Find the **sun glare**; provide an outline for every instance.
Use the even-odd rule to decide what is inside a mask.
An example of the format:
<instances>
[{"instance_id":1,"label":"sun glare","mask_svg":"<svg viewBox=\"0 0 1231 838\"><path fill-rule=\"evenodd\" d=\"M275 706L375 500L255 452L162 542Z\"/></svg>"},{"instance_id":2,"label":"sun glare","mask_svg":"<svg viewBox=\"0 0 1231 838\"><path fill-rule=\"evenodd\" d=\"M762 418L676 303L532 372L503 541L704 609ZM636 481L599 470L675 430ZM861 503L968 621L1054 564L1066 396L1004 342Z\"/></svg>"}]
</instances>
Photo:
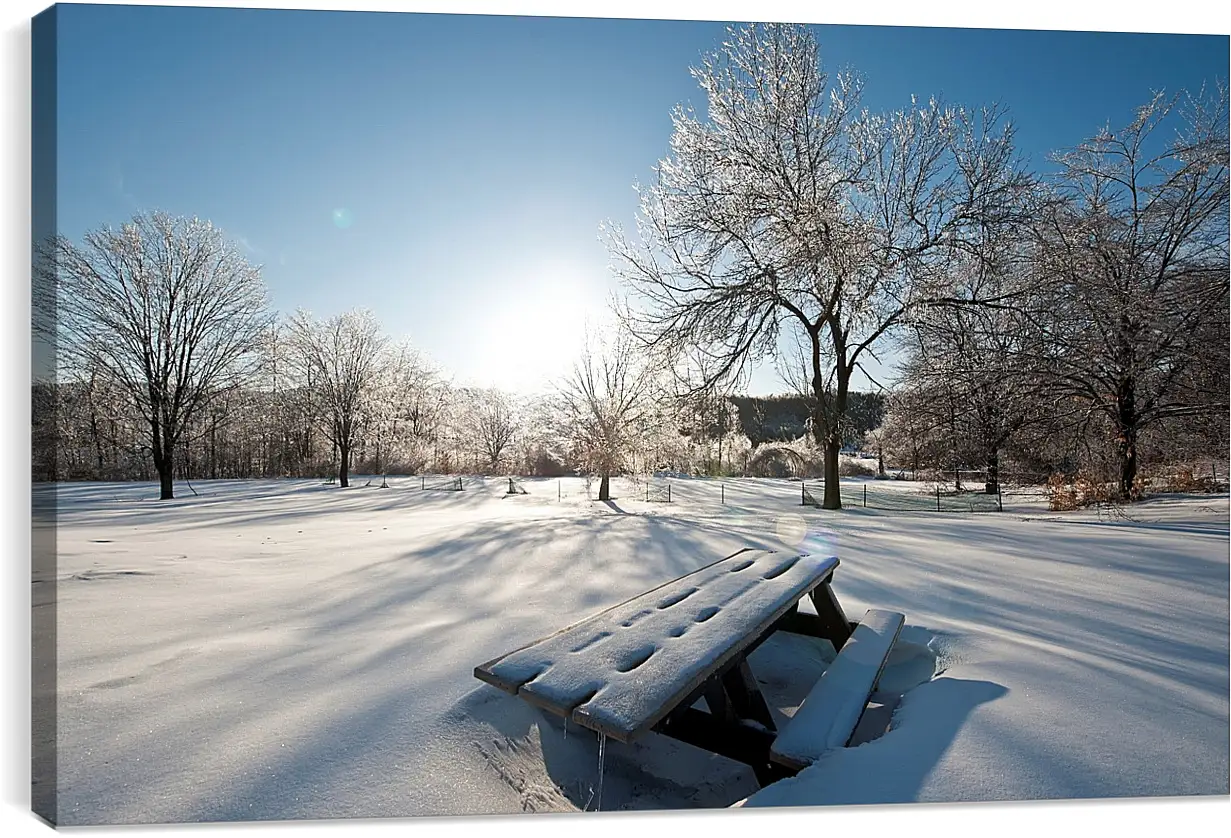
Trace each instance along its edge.
<instances>
[{"instance_id":1,"label":"sun glare","mask_svg":"<svg viewBox=\"0 0 1231 838\"><path fill-rule=\"evenodd\" d=\"M481 338L482 352L480 378L489 385L516 392L541 390L568 372L583 343L587 320L593 321L604 316L603 301L586 286L584 272L570 267L554 265L544 269L525 273L507 286L504 292L493 295Z\"/></svg>"}]
</instances>

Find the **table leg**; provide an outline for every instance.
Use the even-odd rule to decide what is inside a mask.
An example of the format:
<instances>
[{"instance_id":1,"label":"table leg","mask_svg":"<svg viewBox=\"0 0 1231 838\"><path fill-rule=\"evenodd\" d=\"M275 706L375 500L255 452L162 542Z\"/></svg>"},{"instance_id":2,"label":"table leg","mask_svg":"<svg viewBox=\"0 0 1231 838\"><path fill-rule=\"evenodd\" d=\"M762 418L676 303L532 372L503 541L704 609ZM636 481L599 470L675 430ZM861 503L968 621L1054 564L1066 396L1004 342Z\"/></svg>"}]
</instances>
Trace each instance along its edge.
<instances>
[{"instance_id":1,"label":"table leg","mask_svg":"<svg viewBox=\"0 0 1231 838\"><path fill-rule=\"evenodd\" d=\"M747 658L742 658L738 665L727 672L721 679L721 683L730 699L736 715L759 723L771 732L776 730L769 707L749 666Z\"/></svg>"},{"instance_id":2,"label":"table leg","mask_svg":"<svg viewBox=\"0 0 1231 838\"><path fill-rule=\"evenodd\" d=\"M747 765L752 768L759 784L763 786L794 773L769 761L769 750L774 740L774 734L765 730L759 725L743 720L728 724L708 713L689 707L666 718L655 727L656 732Z\"/></svg>"},{"instance_id":3,"label":"table leg","mask_svg":"<svg viewBox=\"0 0 1231 838\"><path fill-rule=\"evenodd\" d=\"M705 697L709 713L690 707L695 699L688 699L654 728L659 733L751 766L760 785L764 786L794 773L769 761L769 750L777 733L769 707L762 694L745 656L720 676L712 677L703 687L697 697Z\"/></svg>"},{"instance_id":4,"label":"table leg","mask_svg":"<svg viewBox=\"0 0 1231 838\"><path fill-rule=\"evenodd\" d=\"M836 651L840 651L852 633L852 628L833 592L828 580L808 593L816 610L822 635L831 641Z\"/></svg>"},{"instance_id":5,"label":"table leg","mask_svg":"<svg viewBox=\"0 0 1231 838\"><path fill-rule=\"evenodd\" d=\"M722 682L718 680L711 680L706 686L704 694L705 701L711 715L725 724L734 724L737 719L737 709L730 700Z\"/></svg>"}]
</instances>

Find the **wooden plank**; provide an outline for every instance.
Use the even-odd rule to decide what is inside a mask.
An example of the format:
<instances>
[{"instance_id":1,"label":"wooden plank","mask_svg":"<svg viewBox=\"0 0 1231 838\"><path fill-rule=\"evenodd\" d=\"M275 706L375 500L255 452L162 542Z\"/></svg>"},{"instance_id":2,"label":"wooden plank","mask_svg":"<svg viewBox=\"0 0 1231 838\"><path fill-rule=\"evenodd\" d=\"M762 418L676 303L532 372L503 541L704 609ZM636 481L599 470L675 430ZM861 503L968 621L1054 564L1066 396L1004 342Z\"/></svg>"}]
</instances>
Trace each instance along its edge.
<instances>
[{"instance_id":1,"label":"wooden plank","mask_svg":"<svg viewBox=\"0 0 1231 838\"><path fill-rule=\"evenodd\" d=\"M784 615L775 626L776 630L822 639L828 639L828 633L825 629L825 625L817 615L799 610L794 610Z\"/></svg>"},{"instance_id":2,"label":"wooden plank","mask_svg":"<svg viewBox=\"0 0 1231 838\"><path fill-rule=\"evenodd\" d=\"M689 599L694 624L676 645L667 641L632 677L611 678L592 698L577 706L570 717L579 724L628 742L651 728L697 686L720 671L766 636L778 618L814 585L817 577L828 578L837 562L837 558L793 557L765 553L749 570L758 581L752 587L723 593L728 584L719 584L708 590L708 595Z\"/></svg>"},{"instance_id":3,"label":"wooden plank","mask_svg":"<svg viewBox=\"0 0 1231 838\"><path fill-rule=\"evenodd\" d=\"M598 623L615 611L629 604L630 600L615 605L563 628L552 634L535 640L475 667L473 674L477 678L515 695L523 680L501 677L497 672L496 668L501 662L530 649L576 631L592 623ZM685 576L665 582L634 598L648 597L680 582ZM730 560L749 552L751 548L745 548L699 569L694 574Z\"/></svg>"},{"instance_id":4,"label":"wooden plank","mask_svg":"<svg viewBox=\"0 0 1231 838\"><path fill-rule=\"evenodd\" d=\"M771 758L777 763L794 770L800 770L813 762L830 749L846 746L858 724L869 697L875 688L888 656L904 625L904 615L896 612L869 610L840 652L776 739L771 749Z\"/></svg>"},{"instance_id":5,"label":"wooden plank","mask_svg":"<svg viewBox=\"0 0 1231 838\"><path fill-rule=\"evenodd\" d=\"M877 691L869 696L867 705L859 722L848 743L848 747L853 747L873 741L886 733L890 727L893 713L901 702L901 694Z\"/></svg>"},{"instance_id":6,"label":"wooden plank","mask_svg":"<svg viewBox=\"0 0 1231 838\"><path fill-rule=\"evenodd\" d=\"M839 565L836 557L802 556L750 550L737 553L582 621L551 636L475 668L475 676L584 726L626 743L651 728L684 699L762 638L779 618Z\"/></svg>"}]
</instances>

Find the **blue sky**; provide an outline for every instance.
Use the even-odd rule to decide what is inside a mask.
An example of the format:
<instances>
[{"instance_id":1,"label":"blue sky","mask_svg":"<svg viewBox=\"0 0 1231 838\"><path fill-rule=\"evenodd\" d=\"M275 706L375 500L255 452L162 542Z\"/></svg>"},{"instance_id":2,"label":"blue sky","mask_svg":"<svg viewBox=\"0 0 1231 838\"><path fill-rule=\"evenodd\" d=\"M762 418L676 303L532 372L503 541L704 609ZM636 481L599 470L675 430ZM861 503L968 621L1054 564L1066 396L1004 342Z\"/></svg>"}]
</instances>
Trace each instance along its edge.
<instances>
[{"instance_id":1,"label":"blue sky","mask_svg":"<svg viewBox=\"0 0 1231 838\"><path fill-rule=\"evenodd\" d=\"M237 239L263 268L273 305L285 313L302 306L323 317L357 305L374 309L391 336L407 337L462 381L530 389L563 370L579 347L585 316L599 312L613 283L598 232L605 219L630 227L637 202L633 187L668 150L672 106L704 103L687 70L723 38L726 23L305 11L68 5L61 7L59 54L59 227L68 237L151 208L209 218ZM865 103L876 110L899 107L914 94L974 105L998 101L1009 107L1022 151L1043 168L1048 151L1078 142L1106 123L1122 124L1155 88L1194 88L1228 75L1227 37L819 25L818 34L827 68L854 67L866 77ZM754 393L783 390L766 370L753 378Z\"/></svg>"}]
</instances>

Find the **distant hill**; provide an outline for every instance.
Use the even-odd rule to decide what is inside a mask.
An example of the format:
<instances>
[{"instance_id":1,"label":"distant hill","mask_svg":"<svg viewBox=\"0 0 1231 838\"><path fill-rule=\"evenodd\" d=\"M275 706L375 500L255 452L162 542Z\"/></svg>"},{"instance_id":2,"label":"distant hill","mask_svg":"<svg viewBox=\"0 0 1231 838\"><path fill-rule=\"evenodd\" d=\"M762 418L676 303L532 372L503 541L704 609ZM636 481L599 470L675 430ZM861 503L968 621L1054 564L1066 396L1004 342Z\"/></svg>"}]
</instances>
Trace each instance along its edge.
<instances>
[{"instance_id":1,"label":"distant hill","mask_svg":"<svg viewBox=\"0 0 1231 838\"><path fill-rule=\"evenodd\" d=\"M797 396L770 396L766 397L734 396L730 398L738 410L741 430L754 445L775 441L784 441L799 438L805 434L809 412L805 398ZM852 392L849 396L849 408L848 415L851 425L844 437L843 446L857 443L864 434L880 425L884 410L884 396L876 393Z\"/></svg>"}]
</instances>

